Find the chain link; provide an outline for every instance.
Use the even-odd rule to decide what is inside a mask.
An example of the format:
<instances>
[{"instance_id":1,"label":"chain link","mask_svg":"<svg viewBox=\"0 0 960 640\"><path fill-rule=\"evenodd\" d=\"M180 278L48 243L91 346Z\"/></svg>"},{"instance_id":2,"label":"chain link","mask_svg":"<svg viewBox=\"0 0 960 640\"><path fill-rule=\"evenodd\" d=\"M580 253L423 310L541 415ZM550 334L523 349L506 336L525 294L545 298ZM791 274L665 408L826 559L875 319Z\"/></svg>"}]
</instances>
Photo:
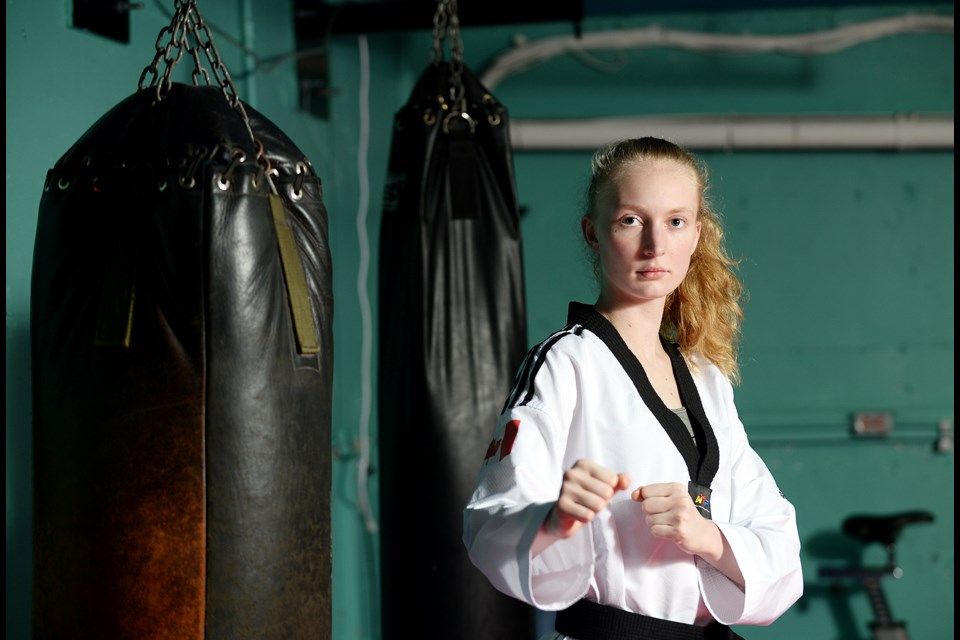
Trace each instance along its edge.
<instances>
[{"instance_id":1,"label":"chain link","mask_svg":"<svg viewBox=\"0 0 960 640\"><path fill-rule=\"evenodd\" d=\"M256 139L248 116L230 75L213 41L212 35L197 8L196 0L174 0L175 10L170 26L161 29L155 45L156 53L152 61L142 72L138 85L139 91L149 87L155 88L157 102L164 100L172 85L172 70L188 51L194 62L192 81L195 86L200 86L201 78L205 85L212 86L209 74L200 55L201 50L212 71L213 76L230 106L240 115L252 142L258 150L257 161L263 167L267 182L272 192L277 193L271 174L271 167L261 143ZM159 68L161 62L165 65L161 74ZM169 33L169 40L164 39Z\"/></svg>"}]
</instances>

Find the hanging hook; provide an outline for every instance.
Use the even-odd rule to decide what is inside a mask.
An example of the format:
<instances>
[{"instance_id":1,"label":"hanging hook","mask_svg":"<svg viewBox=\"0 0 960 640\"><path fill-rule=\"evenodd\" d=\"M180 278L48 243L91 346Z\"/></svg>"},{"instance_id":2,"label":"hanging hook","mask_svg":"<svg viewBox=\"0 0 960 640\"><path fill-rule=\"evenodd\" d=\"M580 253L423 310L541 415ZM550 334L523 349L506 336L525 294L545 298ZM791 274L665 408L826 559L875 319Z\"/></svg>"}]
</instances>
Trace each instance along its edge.
<instances>
[{"instance_id":1,"label":"hanging hook","mask_svg":"<svg viewBox=\"0 0 960 640\"><path fill-rule=\"evenodd\" d=\"M476 126L476 121L465 111L453 111L444 118L443 123L443 129L444 133L450 133L451 125L453 123L457 123L459 119L465 120L471 134L475 132Z\"/></svg>"}]
</instances>

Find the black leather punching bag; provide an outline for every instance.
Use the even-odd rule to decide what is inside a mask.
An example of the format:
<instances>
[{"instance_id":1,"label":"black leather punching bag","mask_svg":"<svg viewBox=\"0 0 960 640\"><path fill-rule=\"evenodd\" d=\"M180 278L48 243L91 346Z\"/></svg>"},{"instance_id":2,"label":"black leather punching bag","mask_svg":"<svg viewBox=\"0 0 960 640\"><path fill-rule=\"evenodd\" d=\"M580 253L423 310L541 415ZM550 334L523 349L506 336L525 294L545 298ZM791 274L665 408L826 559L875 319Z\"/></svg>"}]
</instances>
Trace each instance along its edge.
<instances>
[{"instance_id":1,"label":"black leather punching bag","mask_svg":"<svg viewBox=\"0 0 960 640\"><path fill-rule=\"evenodd\" d=\"M303 153L274 124L247 106L250 130L218 86L196 87L174 83L159 102L154 88L142 89L110 110L75 143L49 172L40 205L33 264L31 321L34 439L34 639L131 639L209 640L330 638L331 631L330 427L332 380L332 313L331 268L321 184Z\"/></svg>"},{"instance_id":2,"label":"black leather punching bag","mask_svg":"<svg viewBox=\"0 0 960 640\"><path fill-rule=\"evenodd\" d=\"M516 370L526 351L526 330L520 226L506 111L465 66L460 73L465 100L462 114L450 102L451 64L439 61L425 69L405 106L396 113L381 228L379 291L379 373L378 386L383 639L525 639L533 633L532 608L495 590L469 560L462 540L462 512L475 484L488 441Z\"/></svg>"}]
</instances>

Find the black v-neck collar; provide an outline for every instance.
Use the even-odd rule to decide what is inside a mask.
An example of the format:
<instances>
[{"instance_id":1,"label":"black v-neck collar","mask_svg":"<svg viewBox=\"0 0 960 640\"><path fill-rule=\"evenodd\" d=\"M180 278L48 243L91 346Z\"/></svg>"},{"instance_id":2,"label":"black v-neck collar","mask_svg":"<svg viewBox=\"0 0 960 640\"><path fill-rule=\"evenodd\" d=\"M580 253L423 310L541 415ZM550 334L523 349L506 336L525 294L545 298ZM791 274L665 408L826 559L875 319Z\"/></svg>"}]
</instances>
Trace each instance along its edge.
<instances>
[{"instance_id":1,"label":"black v-neck collar","mask_svg":"<svg viewBox=\"0 0 960 640\"><path fill-rule=\"evenodd\" d=\"M715 434L705 414L698 391L685 361L677 346L661 338L664 347L669 355L681 398L687 410L696 439L695 444L680 417L666 406L653 388L642 366L613 325L591 306L576 302L570 302L567 323L580 325L597 335L613 353L633 383L645 404L655 416L685 460L692 481L709 488L719 466L719 452Z\"/></svg>"}]
</instances>

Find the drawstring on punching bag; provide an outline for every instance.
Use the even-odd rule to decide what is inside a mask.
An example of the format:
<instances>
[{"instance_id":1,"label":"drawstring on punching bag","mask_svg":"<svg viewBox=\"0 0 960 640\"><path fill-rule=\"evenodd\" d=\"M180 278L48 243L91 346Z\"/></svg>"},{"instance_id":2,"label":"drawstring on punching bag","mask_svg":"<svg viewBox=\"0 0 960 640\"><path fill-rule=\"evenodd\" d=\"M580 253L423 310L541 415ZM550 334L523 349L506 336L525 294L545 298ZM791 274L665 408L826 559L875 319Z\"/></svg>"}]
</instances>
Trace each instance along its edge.
<instances>
[{"instance_id":1,"label":"drawstring on punching bag","mask_svg":"<svg viewBox=\"0 0 960 640\"><path fill-rule=\"evenodd\" d=\"M240 100L194 0L178 0L171 24L160 32L153 61L141 75L138 91L110 109L49 170L39 209L31 288L34 454L34 638L225 640L331 638L330 418L332 386L332 287L327 222L320 181L306 157L279 128ZM172 82L172 70L187 53L194 62L193 85Z\"/></svg>"},{"instance_id":2,"label":"drawstring on punching bag","mask_svg":"<svg viewBox=\"0 0 960 640\"><path fill-rule=\"evenodd\" d=\"M434 41L430 63L421 74L406 104L395 115L380 234L378 399L382 632L385 640L410 637L475 639L533 637L533 609L496 591L470 562L462 541L462 516L515 371L527 351L520 227L506 110L480 83L463 61L463 47L455 0L440 0L434 18ZM443 53L450 46L450 61Z\"/></svg>"}]
</instances>

